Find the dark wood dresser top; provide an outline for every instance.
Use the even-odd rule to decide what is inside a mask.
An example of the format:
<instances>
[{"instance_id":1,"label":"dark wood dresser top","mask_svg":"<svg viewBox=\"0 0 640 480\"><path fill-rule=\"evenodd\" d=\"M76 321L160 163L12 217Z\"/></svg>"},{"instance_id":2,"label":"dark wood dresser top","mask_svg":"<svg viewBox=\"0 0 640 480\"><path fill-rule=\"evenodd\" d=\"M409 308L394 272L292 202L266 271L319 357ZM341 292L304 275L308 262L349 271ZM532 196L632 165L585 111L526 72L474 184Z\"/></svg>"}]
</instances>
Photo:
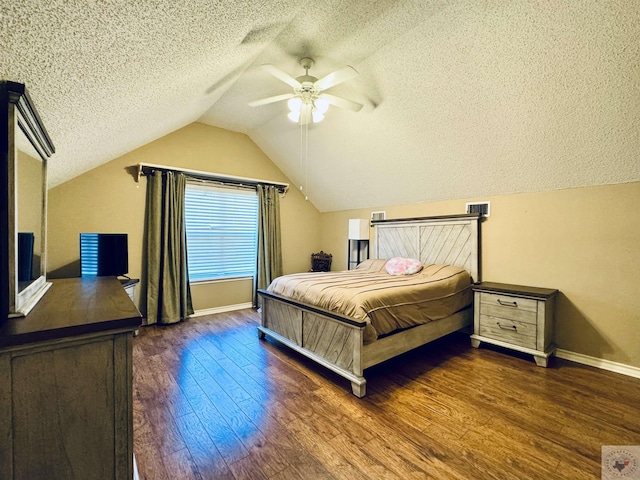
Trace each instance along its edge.
<instances>
[{"instance_id":1,"label":"dark wood dresser top","mask_svg":"<svg viewBox=\"0 0 640 480\"><path fill-rule=\"evenodd\" d=\"M52 280L51 288L27 316L7 319L0 327L0 347L20 345L112 330L129 329L133 330L140 327L142 316L123 288L119 280L114 277L96 277L94 278L73 278Z\"/></svg>"}]
</instances>

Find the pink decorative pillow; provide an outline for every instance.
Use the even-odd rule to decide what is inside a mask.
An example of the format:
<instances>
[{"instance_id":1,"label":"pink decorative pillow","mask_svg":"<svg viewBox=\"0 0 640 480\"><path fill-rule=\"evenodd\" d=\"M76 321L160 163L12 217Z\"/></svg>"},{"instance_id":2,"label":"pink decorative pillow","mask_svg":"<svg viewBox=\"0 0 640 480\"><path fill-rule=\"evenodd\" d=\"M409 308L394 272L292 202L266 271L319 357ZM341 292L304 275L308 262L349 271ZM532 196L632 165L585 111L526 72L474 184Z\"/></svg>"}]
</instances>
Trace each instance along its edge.
<instances>
[{"instance_id":1,"label":"pink decorative pillow","mask_svg":"<svg viewBox=\"0 0 640 480\"><path fill-rule=\"evenodd\" d=\"M393 257L386 262L385 268L387 272L391 275L409 275L417 273L423 268L423 264L419 260L415 259L399 257Z\"/></svg>"}]
</instances>

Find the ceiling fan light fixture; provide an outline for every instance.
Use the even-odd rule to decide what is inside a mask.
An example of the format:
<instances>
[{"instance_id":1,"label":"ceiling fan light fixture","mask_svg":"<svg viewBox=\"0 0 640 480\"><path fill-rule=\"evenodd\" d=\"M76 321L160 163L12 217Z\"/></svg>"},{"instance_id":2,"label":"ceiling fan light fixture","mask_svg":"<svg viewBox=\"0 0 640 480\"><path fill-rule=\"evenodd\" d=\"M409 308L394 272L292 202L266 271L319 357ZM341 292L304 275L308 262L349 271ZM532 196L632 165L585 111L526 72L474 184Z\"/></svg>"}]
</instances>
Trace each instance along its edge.
<instances>
[{"instance_id":1,"label":"ceiling fan light fixture","mask_svg":"<svg viewBox=\"0 0 640 480\"><path fill-rule=\"evenodd\" d=\"M301 120L300 119L301 113L299 109L296 113L296 111L291 111L288 115L288 117L292 122L297 123Z\"/></svg>"},{"instance_id":2,"label":"ceiling fan light fixture","mask_svg":"<svg viewBox=\"0 0 640 480\"><path fill-rule=\"evenodd\" d=\"M301 110L302 104L302 99L299 97L292 97L288 102L288 107L291 112L297 112L299 116L299 114Z\"/></svg>"},{"instance_id":3,"label":"ceiling fan light fixture","mask_svg":"<svg viewBox=\"0 0 640 480\"><path fill-rule=\"evenodd\" d=\"M324 118L324 114L323 113L316 109L315 108L312 112L312 115L313 123L317 123L321 122Z\"/></svg>"},{"instance_id":4,"label":"ceiling fan light fixture","mask_svg":"<svg viewBox=\"0 0 640 480\"><path fill-rule=\"evenodd\" d=\"M322 114L325 114L328 110L330 105L327 99L320 96L314 103L316 111Z\"/></svg>"},{"instance_id":5,"label":"ceiling fan light fixture","mask_svg":"<svg viewBox=\"0 0 640 480\"><path fill-rule=\"evenodd\" d=\"M304 97L299 96L290 99L287 104L290 111L288 117L292 122L306 124L311 122L318 123L324 119L324 115L329 107L329 103L325 100L322 99L310 100Z\"/></svg>"}]
</instances>

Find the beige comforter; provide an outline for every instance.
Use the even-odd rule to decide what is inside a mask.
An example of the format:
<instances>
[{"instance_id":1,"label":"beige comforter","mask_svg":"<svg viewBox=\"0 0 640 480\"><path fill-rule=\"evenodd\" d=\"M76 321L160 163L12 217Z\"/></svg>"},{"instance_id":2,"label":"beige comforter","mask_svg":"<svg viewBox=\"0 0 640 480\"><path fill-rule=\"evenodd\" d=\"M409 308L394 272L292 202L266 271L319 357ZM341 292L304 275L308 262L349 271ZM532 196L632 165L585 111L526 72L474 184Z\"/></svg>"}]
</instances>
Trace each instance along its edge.
<instances>
[{"instance_id":1,"label":"beige comforter","mask_svg":"<svg viewBox=\"0 0 640 480\"><path fill-rule=\"evenodd\" d=\"M382 335L388 334L396 330L415 326L446 317L471 304L472 298L469 273L462 268L449 265L426 265L418 274L393 276L387 273L384 267L386 260L374 259L363 262L355 270L335 272L313 272L287 275L276 278L266 290L300 302L316 306L366 322L364 343L370 343Z\"/></svg>"}]
</instances>

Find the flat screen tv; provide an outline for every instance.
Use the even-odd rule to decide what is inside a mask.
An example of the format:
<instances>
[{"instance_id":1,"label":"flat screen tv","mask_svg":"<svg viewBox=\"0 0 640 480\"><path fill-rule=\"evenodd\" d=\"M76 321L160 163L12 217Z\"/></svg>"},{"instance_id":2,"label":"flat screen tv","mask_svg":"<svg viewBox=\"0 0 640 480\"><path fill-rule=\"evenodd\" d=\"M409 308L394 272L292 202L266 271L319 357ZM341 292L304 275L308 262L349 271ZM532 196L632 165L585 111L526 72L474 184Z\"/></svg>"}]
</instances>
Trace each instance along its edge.
<instances>
[{"instance_id":1,"label":"flat screen tv","mask_svg":"<svg viewBox=\"0 0 640 480\"><path fill-rule=\"evenodd\" d=\"M81 276L125 276L128 271L128 249L127 234L119 233L80 233L80 252Z\"/></svg>"}]
</instances>

